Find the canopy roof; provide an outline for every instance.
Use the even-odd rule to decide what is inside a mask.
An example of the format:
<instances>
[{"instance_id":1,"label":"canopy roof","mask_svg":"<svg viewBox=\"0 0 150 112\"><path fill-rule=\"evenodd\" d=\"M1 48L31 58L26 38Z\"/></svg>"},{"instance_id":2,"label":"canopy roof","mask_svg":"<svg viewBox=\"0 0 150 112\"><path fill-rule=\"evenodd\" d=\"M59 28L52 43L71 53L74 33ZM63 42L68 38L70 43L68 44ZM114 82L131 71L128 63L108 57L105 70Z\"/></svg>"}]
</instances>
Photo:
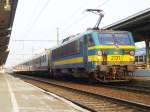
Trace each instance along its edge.
<instances>
[{"instance_id":1,"label":"canopy roof","mask_svg":"<svg viewBox=\"0 0 150 112\"><path fill-rule=\"evenodd\" d=\"M121 30L131 31L133 33L134 39L136 42L143 41L149 39L150 39L150 8L147 9L142 11L130 16L126 18L121 20L109 25L104 27L103 29Z\"/></svg>"},{"instance_id":2,"label":"canopy roof","mask_svg":"<svg viewBox=\"0 0 150 112\"><path fill-rule=\"evenodd\" d=\"M11 29L13 24L14 16L15 14L18 1L19 0L1 0L0 3L0 66L4 64L5 64L7 57L9 52L8 47L9 42L11 33Z\"/></svg>"}]
</instances>

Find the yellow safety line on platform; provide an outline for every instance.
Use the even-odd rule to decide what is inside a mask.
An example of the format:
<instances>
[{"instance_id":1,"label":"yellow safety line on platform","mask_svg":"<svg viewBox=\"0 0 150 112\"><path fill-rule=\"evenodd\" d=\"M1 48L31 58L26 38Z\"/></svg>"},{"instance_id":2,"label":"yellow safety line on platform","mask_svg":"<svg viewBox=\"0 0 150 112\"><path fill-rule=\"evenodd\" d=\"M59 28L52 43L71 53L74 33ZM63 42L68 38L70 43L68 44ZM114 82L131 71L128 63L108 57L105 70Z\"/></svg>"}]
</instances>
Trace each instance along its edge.
<instances>
[{"instance_id":1,"label":"yellow safety line on platform","mask_svg":"<svg viewBox=\"0 0 150 112\"><path fill-rule=\"evenodd\" d=\"M8 90L10 94L12 106L13 108L13 112L19 112L19 110L16 98L11 86L9 83L8 78L7 80L8 76L4 75L6 76L4 76L8 86Z\"/></svg>"}]
</instances>

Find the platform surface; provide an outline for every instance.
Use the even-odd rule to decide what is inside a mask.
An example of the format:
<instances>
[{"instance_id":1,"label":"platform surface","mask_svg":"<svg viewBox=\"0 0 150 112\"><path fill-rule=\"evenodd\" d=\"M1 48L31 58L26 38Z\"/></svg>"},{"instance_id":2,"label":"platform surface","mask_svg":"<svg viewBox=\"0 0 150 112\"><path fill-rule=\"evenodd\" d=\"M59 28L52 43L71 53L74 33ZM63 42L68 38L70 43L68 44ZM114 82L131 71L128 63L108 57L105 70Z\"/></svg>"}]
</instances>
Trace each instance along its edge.
<instances>
[{"instance_id":1,"label":"platform surface","mask_svg":"<svg viewBox=\"0 0 150 112\"><path fill-rule=\"evenodd\" d=\"M138 76L137 77L139 76L140 77L150 77L150 69L138 69L134 72L134 76Z\"/></svg>"},{"instance_id":2,"label":"platform surface","mask_svg":"<svg viewBox=\"0 0 150 112\"><path fill-rule=\"evenodd\" d=\"M0 74L0 112L87 112L87 111L75 105L70 102L66 101L54 96L54 95L44 93L44 92L37 88L19 79L7 74Z\"/></svg>"}]
</instances>

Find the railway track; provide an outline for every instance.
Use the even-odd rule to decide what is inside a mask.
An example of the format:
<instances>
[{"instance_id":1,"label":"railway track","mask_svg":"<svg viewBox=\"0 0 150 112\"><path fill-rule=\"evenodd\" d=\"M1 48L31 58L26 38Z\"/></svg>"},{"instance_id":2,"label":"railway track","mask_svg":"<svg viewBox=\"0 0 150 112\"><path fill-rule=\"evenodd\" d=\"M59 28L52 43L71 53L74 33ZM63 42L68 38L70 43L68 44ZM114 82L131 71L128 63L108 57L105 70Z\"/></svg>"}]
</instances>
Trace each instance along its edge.
<instances>
[{"instance_id":1,"label":"railway track","mask_svg":"<svg viewBox=\"0 0 150 112\"><path fill-rule=\"evenodd\" d=\"M107 83L109 84L105 83L101 84L103 83L97 83L93 84L86 81L84 82L85 81L80 81L72 80L66 79L68 80L57 80L60 81L65 81L63 82L67 81L71 83L75 83L79 84L90 85L91 87L91 85L95 87L104 87L116 89L121 90L127 91L134 92L142 94L150 94L150 86L146 86L142 85L142 86L135 83L130 83L132 82L128 83ZM45 80L47 80L46 78Z\"/></svg>"},{"instance_id":2,"label":"railway track","mask_svg":"<svg viewBox=\"0 0 150 112\"><path fill-rule=\"evenodd\" d=\"M130 99L126 100L128 99L122 98L122 99L118 96L118 98L115 97L115 94L118 95L124 95L118 91L120 93L117 93L114 94L112 90L108 91L112 93L114 96L103 95L100 93L104 92L104 89L95 89L98 87L90 87L89 85L87 89L87 85L76 84L72 84L69 82L49 81L44 79L31 77L23 76L20 77L27 82L39 87L49 92L51 92L67 99L89 110L93 112L133 112L149 112L150 108L150 104L149 99L147 99L148 101L143 102L145 103L139 102L137 100L137 102ZM128 96L127 94L126 98ZM149 96L146 97L149 98ZM136 95L135 97L137 97Z\"/></svg>"},{"instance_id":3,"label":"railway track","mask_svg":"<svg viewBox=\"0 0 150 112\"><path fill-rule=\"evenodd\" d=\"M105 83L101 84L103 83L98 83L92 84L88 82L90 81L79 80L65 79L67 80L61 79L58 80L61 81L66 81L68 82L81 84L90 85L90 86L92 85L96 87L104 87L116 89L128 91L132 92L136 92L142 94L150 94L150 85L148 86L149 85L140 84L136 84L138 83L134 81L128 82L126 82L122 83L124 82L118 83L120 82L112 83Z\"/></svg>"},{"instance_id":4,"label":"railway track","mask_svg":"<svg viewBox=\"0 0 150 112\"><path fill-rule=\"evenodd\" d=\"M112 85L108 84L110 85L101 85L104 87L112 88L122 90L133 92L139 93L142 94L150 94L150 87L149 87L145 86L147 87L143 86L141 86L134 84L136 85L132 84L134 85L130 84L124 84Z\"/></svg>"}]
</instances>

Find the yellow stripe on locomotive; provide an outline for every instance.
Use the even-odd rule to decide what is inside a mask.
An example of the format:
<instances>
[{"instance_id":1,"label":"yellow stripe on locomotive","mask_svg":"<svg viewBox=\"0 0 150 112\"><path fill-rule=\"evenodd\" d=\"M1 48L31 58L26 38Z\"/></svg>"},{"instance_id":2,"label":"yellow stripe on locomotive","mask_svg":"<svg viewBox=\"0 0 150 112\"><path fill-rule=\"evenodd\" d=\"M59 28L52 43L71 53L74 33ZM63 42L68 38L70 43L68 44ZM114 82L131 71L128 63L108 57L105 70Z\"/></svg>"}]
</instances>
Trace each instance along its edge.
<instances>
[{"instance_id":1,"label":"yellow stripe on locomotive","mask_svg":"<svg viewBox=\"0 0 150 112\"><path fill-rule=\"evenodd\" d=\"M135 61L135 57L130 55L107 55L107 61L110 62L118 61L121 62L128 62L133 61L131 62ZM102 56L94 55L90 55L92 56L88 56L88 62L96 62L98 61L102 62L103 61L103 57Z\"/></svg>"},{"instance_id":2,"label":"yellow stripe on locomotive","mask_svg":"<svg viewBox=\"0 0 150 112\"><path fill-rule=\"evenodd\" d=\"M104 45L98 45L96 46L88 47L88 50L99 49L116 49L116 46L112 45L114 46ZM117 46L118 48L119 49L135 49L135 46L131 46L127 45L129 46L125 45L121 45Z\"/></svg>"},{"instance_id":3,"label":"yellow stripe on locomotive","mask_svg":"<svg viewBox=\"0 0 150 112\"><path fill-rule=\"evenodd\" d=\"M135 57L130 55L107 55L107 61L110 62L117 62L115 61L122 62L131 62L135 61ZM76 58L72 58L63 60L57 61L54 62L54 65L63 65L68 64L79 63L83 63L83 57L78 57ZM103 61L103 57L101 56L95 55L92 55L88 56L88 62L102 62Z\"/></svg>"}]
</instances>

